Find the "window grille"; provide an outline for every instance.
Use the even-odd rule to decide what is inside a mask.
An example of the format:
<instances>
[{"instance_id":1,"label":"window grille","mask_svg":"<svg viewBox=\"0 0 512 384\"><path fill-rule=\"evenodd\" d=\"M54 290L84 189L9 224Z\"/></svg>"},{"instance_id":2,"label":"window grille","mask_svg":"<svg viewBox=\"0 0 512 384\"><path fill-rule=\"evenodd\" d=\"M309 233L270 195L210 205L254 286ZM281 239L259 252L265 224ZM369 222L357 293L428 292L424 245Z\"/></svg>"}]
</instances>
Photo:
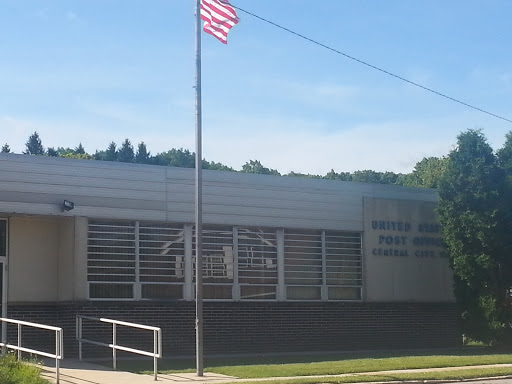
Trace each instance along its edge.
<instances>
[{"instance_id":1,"label":"window grille","mask_svg":"<svg viewBox=\"0 0 512 384\"><path fill-rule=\"evenodd\" d=\"M184 270L185 266L184 253L184 227L179 225L150 223L140 223L139 228L139 273L141 285L141 297L144 299L167 299L171 298L178 299L182 298L182 288L184 281Z\"/></svg>"},{"instance_id":2,"label":"window grille","mask_svg":"<svg viewBox=\"0 0 512 384\"><path fill-rule=\"evenodd\" d=\"M326 281L328 289L328 300L361 300L362 278L362 264L361 237L360 233L355 233L331 231L325 231L326 276Z\"/></svg>"},{"instance_id":3,"label":"window grille","mask_svg":"<svg viewBox=\"0 0 512 384\"><path fill-rule=\"evenodd\" d=\"M94 298L106 298L110 299L115 298L119 299L128 298L133 298L134 291L135 275L135 223L114 223L110 222L90 221L88 228L87 266L89 286L89 297Z\"/></svg>"},{"instance_id":4,"label":"window grille","mask_svg":"<svg viewBox=\"0 0 512 384\"><path fill-rule=\"evenodd\" d=\"M261 300L262 299L276 299L277 279L277 246L275 230L268 228L237 228L238 248L238 272L240 287L240 295L241 299Z\"/></svg>"},{"instance_id":5,"label":"window grille","mask_svg":"<svg viewBox=\"0 0 512 384\"><path fill-rule=\"evenodd\" d=\"M234 264L233 241L233 228L226 226L205 226L202 233L203 269L203 297L206 299L232 299L232 288L234 272L233 269ZM194 246L193 250L194 258L193 263L194 273L195 275L195 234L194 236Z\"/></svg>"},{"instance_id":6,"label":"window grille","mask_svg":"<svg viewBox=\"0 0 512 384\"><path fill-rule=\"evenodd\" d=\"M287 300L362 300L362 248L361 233L355 232L284 229L283 256L284 281L278 281L278 248L275 228L215 226L210 225L203 228L203 299L233 299L233 295L242 300L277 300L278 285L284 285ZM88 227L87 260L87 276L89 287L89 298L97 299L182 299L186 276L191 276L195 270L195 237L185 239L185 226L181 224L141 222L114 222L91 220ZM0 219L0 256L5 255L7 222ZM185 242L192 245L193 261L186 266L192 270L185 271Z\"/></svg>"},{"instance_id":7,"label":"window grille","mask_svg":"<svg viewBox=\"0 0 512 384\"><path fill-rule=\"evenodd\" d=\"M286 291L288 299L297 300L317 300L321 299L321 288L323 280L322 255L322 232L314 230L285 230L284 241L284 264Z\"/></svg>"}]
</instances>

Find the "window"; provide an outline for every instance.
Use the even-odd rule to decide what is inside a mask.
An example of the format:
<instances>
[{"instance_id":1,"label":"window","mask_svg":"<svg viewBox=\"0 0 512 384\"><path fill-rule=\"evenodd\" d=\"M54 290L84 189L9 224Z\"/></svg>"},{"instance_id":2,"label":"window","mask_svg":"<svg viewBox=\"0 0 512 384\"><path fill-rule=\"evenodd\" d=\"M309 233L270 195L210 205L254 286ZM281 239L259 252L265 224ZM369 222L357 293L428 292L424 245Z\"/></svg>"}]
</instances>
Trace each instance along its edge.
<instances>
[{"instance_id":1,"label":"window","mask_svg":"<svg viewBox=\"0 0 512 384\"><path fill-rule=\"evenodd\" d=\"M314 230L285 230L284 245L284 264L287 299L298 300L321 300L321 288L323 280L322 239L322 232Z\"/></svg>"},{"instance_id":2,"label":"window","mask_svg":"<svg viewBox=\"0 0 512 384\"><path fill-rule=\"evenodd\" d=\"M362 300L362 242L360 233L325 230L287 229L278 231L274 228L207 225L203 227L203 298L207 300L270 300L284 299L291 300ZM88 227L87 266L90 299L145 300L173 300L193 297L195 262L195 236L191 225L175 223L123 222L91 220ZM0 252L6 253L6 221L0 220Z\"/></svg>"},{"instance_id":3,"label":"window","mask_svg":"<svg viewBox=\"0 0 512 384\"><path fill-rule=\"evenodd\" d=\"M96 299L133 299L137 297L145 299L182 299L182 289L184 278L184 235L183 226L158 223L132 223L90 221L88 232L88 267L89 297Z\"/></svg>"},{"instance_id":4,"label":"window","mask_svg":"<svg viewBox=\"0 0 512 384\"><path fill-rule=\"evenodd\" d=\"M121 299L133 298L136 273L135 269L136 265L135 254L135 223L117 223L94 221L89 223L88 232L88 244L87 251L88 255L87 264L87 269L89 285L89 298Z\"/></svg>"},{"instance_id":5,"label":"window","mask_svg":"<svg viewBox=\"0 0 512 384\"><path fill-rule=\"evenodd\" d=\"M184 259L184 230L183 226L178 225L147 223L141 223L139 227L139 258L141 290L141 297L144 299L178 299L183 297L182 289L184 281L185 260Z\"/></svg>"},{"instance_id":6,"label":"window","mask_svg":"<svg viewBox=\"0 0 512 384\"><path fill-rule=\"evenodd\" d=\"M326 282L328 289L328 300L361 300L362 276L362 268L361 235L358 233L350 233L330 231L325 231L326 274Z\"/></svg>"},{"instance_id":7,"label":"window","mask_svg":"<svg viewBox=\"0 0 512 384\"><path fill-rule=\"evenodd\" d=\"M276 299L276 292L278 280L277 273L277 246L275 230L268 228L237 228L238 252L238 269L240 288L240 295L241 299L259 300L264 299Z\"/></svg>"},{"instance_id":8,"label":"window","mask_svg":"<svg viewBox=\"0 0 512 384\"><path fill-rule=\"evenodd\" d=\"M233 232L233 227L223 226L205 226L203 229L202 240L203 262L203 297L206 299L231 299L234 273ZM195 272L195 235L194 238L194 263L193 267Z\"/></svg>"}]
</instances>

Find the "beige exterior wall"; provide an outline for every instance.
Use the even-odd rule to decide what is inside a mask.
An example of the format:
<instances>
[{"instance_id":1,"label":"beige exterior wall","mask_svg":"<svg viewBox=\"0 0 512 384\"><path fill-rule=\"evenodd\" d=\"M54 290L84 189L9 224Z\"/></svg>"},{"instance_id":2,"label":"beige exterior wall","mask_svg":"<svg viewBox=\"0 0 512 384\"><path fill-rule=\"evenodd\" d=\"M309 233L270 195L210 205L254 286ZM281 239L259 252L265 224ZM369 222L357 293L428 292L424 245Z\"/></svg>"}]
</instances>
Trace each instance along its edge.
<instances>
[{"instance_id":1,"label":"beige exterior wall","mask_svg":"<svg viewBox=\"0 0 512 384\"><path fill-rule=\"evenodd\" d=\"M73 276L74 254L74 218L65 218L30 216L14 216L9 219L9 272L8 301L13 302L45 302L68 301L73 300L74 280Z\"/></svg>"},{"instance_id":2,"label":"beige exterior wall","mask_svg":"<svg viewBox=\"0 0 512 384\"><path fill-rule=\"evenodd\" d=\"M365 297L366 301L389 301L450 302L454 301L452 275L447 255L442 245L441 229L435 213L435 203L403 200L365 198L363 202L364 206L364 267Z\"/></svg>"},{"instance_id":3,"label":"beige exterior wall","mask_svg":"<svg viewBox=\"0 0 512 384\"><path fill-rule=\"evenodd\" d=\"M73 238L74 238L74 259L72 275L73 273L73 294L74 300L86 300L88 296L87 273L87 239L88 219L84 217L75 217L75 222Z\"/></svg>"}]
</instances>

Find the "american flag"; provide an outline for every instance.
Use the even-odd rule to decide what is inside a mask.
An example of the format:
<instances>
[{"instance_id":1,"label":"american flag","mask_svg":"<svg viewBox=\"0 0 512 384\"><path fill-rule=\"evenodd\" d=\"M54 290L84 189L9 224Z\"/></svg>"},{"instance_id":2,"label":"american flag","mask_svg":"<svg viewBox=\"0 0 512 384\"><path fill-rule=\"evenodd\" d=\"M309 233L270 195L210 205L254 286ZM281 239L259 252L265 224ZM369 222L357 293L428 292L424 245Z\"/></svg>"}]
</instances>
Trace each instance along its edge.
<instances>
[{"instance_id":1,"label":"american flag","mask_svg":"<svg viewBox=\"0 0 512 384\"><path fill-rule=\"evenodd\" d=\"M225 44L227 44L227 34L232 27L239 22L239 21L234 8L230 5L228 0L201 0L201 11L200 16L203 21L205 21L203 28L204 31L212 35Z\"/></svg>"}]
</instances>

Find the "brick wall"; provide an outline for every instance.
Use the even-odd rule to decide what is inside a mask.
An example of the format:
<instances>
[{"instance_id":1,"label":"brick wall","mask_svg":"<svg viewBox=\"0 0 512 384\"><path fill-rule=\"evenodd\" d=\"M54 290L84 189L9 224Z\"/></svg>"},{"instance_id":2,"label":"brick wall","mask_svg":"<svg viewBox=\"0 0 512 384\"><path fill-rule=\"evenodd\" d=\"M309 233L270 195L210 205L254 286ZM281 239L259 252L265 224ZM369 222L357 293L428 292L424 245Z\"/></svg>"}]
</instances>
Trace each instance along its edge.
<instances>
[{"instance_id":1,"label":"brick wall","mask_svg":"<svg viewBox=\"0 0 512 384\"><path fill-rule=\"evenodd\" d=\"M454 303L311 303L307 302L293 303L205 302L204 307L204 354L222 354L239 353L360 350L420 348L446 348L460 345L461 339L456 322L456 309ZM67 357L76 357L78 348L75 338L75 315L80 314L114 319L162 327L163 356L182 355L193 355L195 351L195 302L86 302L82 303L52 304L9 304L9 318L43 323L64 328L64 350ZM120 329L118 339L124 345L152 350L152 338L147 331ZM24 347L44 347L52 353L54 347L53 334L48 333L42 337L40 332L24 330ZM84 337L106 342L112 337L110 325L84 322ZM112 354L108 348L88 347L83 351L85 357ZM16 330L10 325L9 338L16 338Z\"/></svg>"}]
</instances>

